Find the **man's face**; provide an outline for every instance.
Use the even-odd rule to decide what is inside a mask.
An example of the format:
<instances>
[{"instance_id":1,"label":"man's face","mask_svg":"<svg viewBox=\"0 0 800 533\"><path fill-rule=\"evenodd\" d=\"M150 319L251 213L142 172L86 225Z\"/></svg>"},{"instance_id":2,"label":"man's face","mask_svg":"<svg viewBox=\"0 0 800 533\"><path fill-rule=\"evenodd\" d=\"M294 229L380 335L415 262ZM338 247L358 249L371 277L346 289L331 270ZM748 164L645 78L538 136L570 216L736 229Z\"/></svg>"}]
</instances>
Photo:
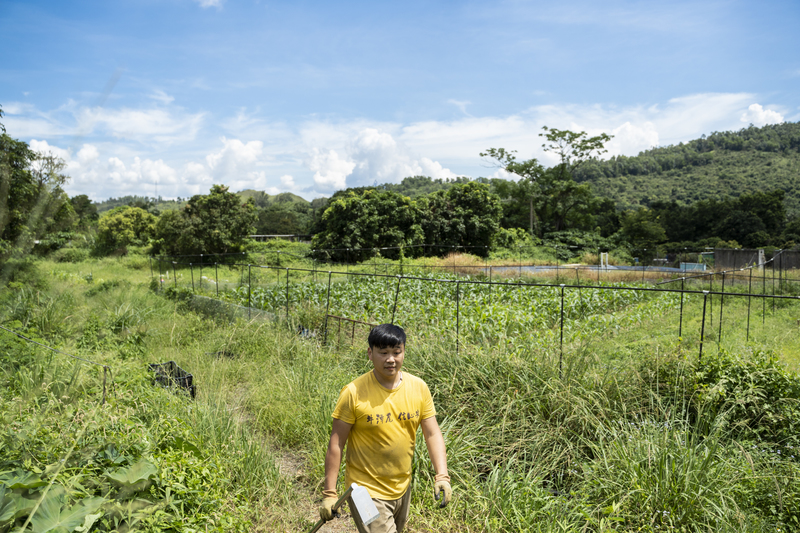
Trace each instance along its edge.
<instances>
[{"instance_id":1,"label":"man's face","mask_svg":"<svg viewBox=\"0 0 800 533\"><path fill-rule=\"evenodd\" d=\"M383 348L377 347L368 348L368 354L369 360L373 363L376 373L386 381L394 381L401 368L404 358L404 344L396 346Z\"/></svg>"}]
</instances>

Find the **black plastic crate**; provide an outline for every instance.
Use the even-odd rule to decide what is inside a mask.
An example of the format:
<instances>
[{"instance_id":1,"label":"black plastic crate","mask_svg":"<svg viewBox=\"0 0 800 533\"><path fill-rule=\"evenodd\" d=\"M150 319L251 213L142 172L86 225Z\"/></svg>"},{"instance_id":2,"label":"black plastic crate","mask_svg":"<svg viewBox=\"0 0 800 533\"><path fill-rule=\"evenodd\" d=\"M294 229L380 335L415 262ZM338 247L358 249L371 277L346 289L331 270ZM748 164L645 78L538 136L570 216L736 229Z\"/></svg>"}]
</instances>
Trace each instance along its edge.
<instances>
[{"instance_id":1,"label":"black plastic crate","mask_svg":"<svg viewBox=\"0 0 800 533\"><path fill-rule=\"evenodd\" d=\"M165 387L177 387L185 390L189 392L190 396L194 399L196 394L196 390L193 381L193 376L181 368L173 361L169 361L165 363L155 363L149 364L149 369L155 373L154 381Z\"/></svg>"}]
</instances>

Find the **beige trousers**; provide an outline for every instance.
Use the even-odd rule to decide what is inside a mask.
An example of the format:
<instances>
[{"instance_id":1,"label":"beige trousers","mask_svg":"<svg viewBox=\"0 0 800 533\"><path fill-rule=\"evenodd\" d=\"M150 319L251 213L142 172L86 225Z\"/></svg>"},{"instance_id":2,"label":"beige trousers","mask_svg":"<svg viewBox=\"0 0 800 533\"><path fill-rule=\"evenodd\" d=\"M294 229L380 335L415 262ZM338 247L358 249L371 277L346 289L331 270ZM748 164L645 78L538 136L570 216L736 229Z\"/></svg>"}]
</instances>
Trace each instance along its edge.
<instances>
[{"instance_id":1,"label":"beige trousers","mask_svg":"<svg viewBox=\"0 0 800 533\"><path fill-rule=\"evenodd\" d=\"M373 499L380 516L368 526L362 526L360 517L357 514L357 510L352 502L348 502L351 512L354 516L356 525L359 533L402 533L406 523L408 516L410 504L410 487L403 496L396 500L383 500Z\"/></svg>"}]
</instances>

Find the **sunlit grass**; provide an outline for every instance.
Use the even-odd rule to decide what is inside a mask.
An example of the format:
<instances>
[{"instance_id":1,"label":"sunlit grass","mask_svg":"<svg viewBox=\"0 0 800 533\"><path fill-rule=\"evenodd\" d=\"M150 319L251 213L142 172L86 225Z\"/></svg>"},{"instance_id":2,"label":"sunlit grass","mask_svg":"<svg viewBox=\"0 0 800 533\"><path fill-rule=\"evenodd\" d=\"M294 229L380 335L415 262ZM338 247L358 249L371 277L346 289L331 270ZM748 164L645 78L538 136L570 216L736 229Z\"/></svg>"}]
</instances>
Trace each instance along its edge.
<instances>
[{"instance_id":1,"label":"sunlit grass","mask_svg":"<svg viewBox=\"0 0 800 533\"><path fill-rule=\"evenodd\" d=\"M703 294L684 295L682 325L679 294L611 300L588 288L567 290L564 345L561 349L558 289L542 289L537 306L549 305L545 325L529 337L515 334L477 343L480 321L464 327L457 351L453 323L431 327L432 314L417 315L414 305L400 303L398 316L410 331L405 369L423 378L431 387L446 440L456 500L443 512L432 507L432 473L421 438L416 447L411 531L665 531L771 531L793 525L791 507L797 503L800 471L783 444L756 444L729 429L723 412L702 411L694 385L698 368ZM186 302L169 300L150 290L149 265L123 258L73 264L42 262L38 266L49 282L47 291L19 290L3 294L3 321L13 321L66 350L110 366L114 372L117 403L162 440L178 429L220 465L230 484L230 505L252 520L255 531L301 531L310 527L320 482L333 405L342 386L367 369L365 339L322 346L321 338L296 335L300 312L319 317L308 301L292 303L289 323L245 319L194 313ZM797 302L787 300L773 308L751 299L749 339L747 297L727 295L719 337L720 296L706 308L704 358L770 351L795 370L798 363ZM96 401L101 380L98 370L81 370L74 379L72 364L53 367L58 358L38 356L30 370L6 370L5 379L14 381L20 402L30 405L43 395L42 381L59 403ZM194 375L199 395L195 403L150 385L145 363L175 361ZM284 287L285 269L258 272L260 286ZM277 471L281 456L297 457L303 464L298 478ZM242 268L218 267L231 287L242 282ZM190 271L176 269L180 289L191 288ZM117 428L97 414L98 427ZM387 303L394 298L391 283L385 287ZM411 291L403 295L412 303L420 297ZM473 299L489 298L476 288ZM326 274L318 275L317 283L327 285ZM314 281L291 274L290 281ZM215 286L202 291L213 296Z\"/></svg>"}]
</instances>

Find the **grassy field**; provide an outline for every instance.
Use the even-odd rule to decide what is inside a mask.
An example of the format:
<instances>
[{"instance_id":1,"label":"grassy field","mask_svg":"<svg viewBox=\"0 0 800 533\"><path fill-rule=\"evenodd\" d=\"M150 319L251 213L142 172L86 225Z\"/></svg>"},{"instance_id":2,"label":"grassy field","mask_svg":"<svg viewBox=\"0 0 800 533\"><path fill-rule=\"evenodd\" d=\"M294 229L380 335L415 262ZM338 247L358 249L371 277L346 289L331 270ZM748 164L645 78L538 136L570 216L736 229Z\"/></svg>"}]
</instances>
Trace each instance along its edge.
<instances>
[{"instance_id":1,"label":"grassy field","mask_svg":"<svg viewBox=\"0 0 800 533\"><path fill-rule=\"evenodd\" d=\"M415 458L410 531L791 531L800 528L800 405L798 304L790 299L764 306L752 299L748 341L746 297L725 296L721 341L719 337L719 297L714 298L713 324L707 312L702 361L698 358L704 296L685 295L682 335L678 337L680 295L616 291L590 286L566 290L562 349L560 288L520 288L454 283L467 278L441 273L435 277L451 281L403 280L395 318L410 334L405 369L429 382L446 440L456 500L445 510L433 509L432 473L421 437ZM332 409L341 386L368 369L362 329L352 345L346 333L322 343L327 273L290 273L290 321L285 321L285 266L301 265L282 257L284 270L258 271L249 299L280 319L249 319L240 309L198 304L188 293L197 270L177 269L162 282L151 283L149 260L136 256L79 263L36 262L2 289L0 324L62 351L109 367L113 381L103 405L103 368L37 346L1 331L3 435L0 448L0 530L14 525L41 532L54 523L73 531L304 531L314 523ZM396 280L332 276L331 313L367 321L388 321L394 307ZM194 375L197 400L154 386L146 364L172 360ZM218 279L223 300L242 304L242 267L222 267L194 290L216 297ZM355 531L341 519L327 531ZM456 351L455 291L458 297L459 344ZM375 262L352 269L372 273L380 268ZM464 267L479 260L448 258ZM614 287L635 281L607 280ZM316 333L298 336L298 326Z\"/></svg>"}]
</instances>

